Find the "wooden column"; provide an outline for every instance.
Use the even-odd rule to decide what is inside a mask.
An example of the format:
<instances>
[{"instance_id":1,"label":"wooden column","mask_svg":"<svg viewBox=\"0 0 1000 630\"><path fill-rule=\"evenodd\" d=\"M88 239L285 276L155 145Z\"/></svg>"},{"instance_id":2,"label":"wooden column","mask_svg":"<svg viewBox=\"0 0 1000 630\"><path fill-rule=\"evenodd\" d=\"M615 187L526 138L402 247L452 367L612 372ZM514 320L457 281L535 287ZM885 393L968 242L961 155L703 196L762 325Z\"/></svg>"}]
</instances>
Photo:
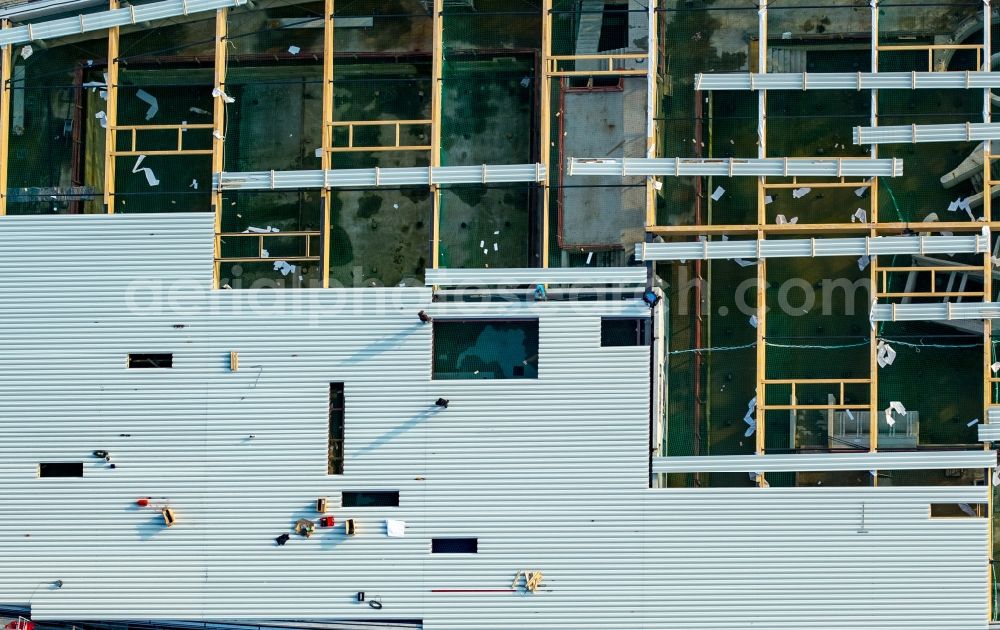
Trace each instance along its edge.
<instances>
[{"instance_id":1,"label":"wooden column","mask_svg":"<svg viewBox=\"0 0 1000 630\"><path fill-rule=\"evenodd\" d=\"M107 93L106 132L104 187L104 201L106 213L115 213L115 175L116 159L115 155L116 141L117 110L119 75L119 27L115 26L108 29L108 42ZM119 0L109 0L109 9L113 10L119 8Z\"/></svg>"},{"instance_id":2,"label":"wooden column","mask_svg":"<svg viewBox=\"0 0 1000 630\"><path fill-rule=\"evenodd\" d=\"M215 29L214 88L224 93L226 81L227 61L226 49L228 30L228 9L217 9ZM226 105L223 98L217 96L213 101L212 174L219 177L224 170L224 148ZM219 261L221 257L220 236L222 229L223 197L220 182L220 186L214 186L212 192L212 205L215 216L215 238L214 253L215 257L213 283L214 288L219 288L220 270Z\"/></svg>"},{"instance_id":3,"label":"wooden column","mask_svg":"<svg viewBox=\"0 0 1000 630\"><path fill-rule=\"evenodd\" d=\"M648 32L647 87L647 136L645 158L656 158L656 122L659 98L658 81L658 45L657 13L659 0L650 0L648 8ZM656 191L653 185L655 179L647 178L645 183L646 187L646 226L654 225L656 221Z\"/></svg>"},{"instance_id":4,"label":"wooden column","mask_svg":"<svg viewBox=\"0 0 1000 630\"><path fill-rule=\"evenodd\" d=\"M877 452L878 442L878 416L880 412L878 404L878 373L877 352L878 334L877 325L870 326L869 363L870 382L869 391L869 428L870 452ZM871 14L871 72L876 73L878 69L879 11L878 0L870 0ZM870 200L870 220L872 228L868 236L872 238L878 236L875 227L879 221L878 202L878 178L873 176L869 190ZM871 290L869 300L873 299L878 290L878 264L877 257L871 257L869 264L869 279ZM878 123L878 90L871 90L870 124L875 128ZM877 157L878 144L870 146L872 160ZM877 486L877 474L872 480L872 484Z\"/></svg>"},{"instance_id":5,"label":"wooden column","mask_svg":"<svg viewBox=\"0 0 1000 630\"><path fill-rule=\"evenodd\" d=\"M334 22L335 0L324 0L324 37L322 99L321 162L321 169L325 172L331 169L332 163L331 155L334 114L334 96L333 91L334 69L334 48L335 26ZM322 214L320 239L321 247L320 257L321 261L321 285L325 288L329 288L330 254L330 234L332 226L331 206L333 193L330 188L324 187L321 191Z\"/></svg>"},{"instance_id":6,"label":"wooden column","mask_svg":"<svg viewBox=\"0 0 1000 630\"><path fill-rule=\"evenodd\" d=\"M12 45L5 45L0 52L0 100L0 216L7 214L7 191L9 160L10 114L12 59ZM6 29L10 26L9 21L4 20L0 28Z\"/></svg>"},{"instance_id":7,"label":"wooden column","mask_svg":"<svg viewBox=\"0 0 1000 630\"><path fill-rule=\"evenodd\" d=\"M765 454L766 398L766 315L767 311L766 278L766 259L760 258L757 264L756 316L758 321L756 331L756 393L757 399L755 452L760 455ZM758 72L762 74L767 72L767 14L768 0L759 0L758 65ZM767 157L766 144L766 90L758 90L758 158ZM758 225L766 225L765 185L766 177L759 177L757 181L757 217ZM761 473L758 478L758 486L766 486L765 474ZM766 237L763 231L758 231L757 236L758 240L762 240Z\"/></svg>"},{"instance_id":8,"label":"wooden column","mask_svg":"<svg viewBox=\"0 0 1000 630\"><path fill-rule=\"evenodd\" d=\"M430 168L441 166L441 120L442 98L443 50L443 0L433 0L432 47L431 115L431 147ZM439 186L429 178L432 203L431 268L439 268L440 246L440 213L441 199Z\"/></svg>"},{"instance_id":9,"label":"wooden column","mask_svg":"<svg viewBox=\"0 0 1000 630\"><path fill-rule=\"evenodd\" d=\"M541 184L542 201L541 208L541 232L539 242L541 261L541 267L547 268L549 264L550 196L551 141L551 100L552 78L550 74L552 49L552 0L542 0L541 64L540 62L541 74L538 85L540 90L539 99L540 106L539 133L540 142L539 161L545 166L546 174Z\"/></svg>"}]
</instances>

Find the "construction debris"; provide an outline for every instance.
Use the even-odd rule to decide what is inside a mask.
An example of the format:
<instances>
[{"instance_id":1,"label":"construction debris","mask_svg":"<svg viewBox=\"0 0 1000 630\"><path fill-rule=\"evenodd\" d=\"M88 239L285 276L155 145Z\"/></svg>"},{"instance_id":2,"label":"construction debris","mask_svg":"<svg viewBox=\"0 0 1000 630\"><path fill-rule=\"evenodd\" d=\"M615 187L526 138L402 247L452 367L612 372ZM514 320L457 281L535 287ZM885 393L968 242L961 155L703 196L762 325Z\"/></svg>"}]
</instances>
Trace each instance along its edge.
<instances>
[{"instance_id":1,"label":"construction debris","mask_svg":"<svg viewBox=\"0 0 1000 630\"><path fill-rule=\"evenodd\" d=\"M136 92L136 97L140 100L150 105L146 113L145 118L147 121L152 119L158 112L158 102L156 97L141 89Z\"/></svg>"},{"instance_id":2,"label":"construction debris","mask_svg":"<svg viewBox=\"0 0 1000 630\"><path fill-rule=\"evenodd\" d=\"M160 182L150 168L140 166L146 158L146 155L139 155L132 169L132 173L135 174L139 172L143 172L150 187L158 186Z\"/></svg>"},{"instance_id":3,"label":"construction debris","mask_svg":"<svg viewBox=\"0 0 1000 630\"><path fill-rule=\"evenodd\" d=\"M386 519L386 529L388 537L404 537L406 525L405 521L392 519Z\"/></svg>"},{"instance_id":4,"label":"construction debris","mask_svg":"<svg viewBox=\"0 0 1000 630\"><path fill-rule=\"evenodd\" d=\"M215 98L222 98L224 102L228 104L235 103L235 99L226 94L222 89L218 88L214 88L211 95ZM191 109L194 111L195 107Z\"/></svg>"},{"instance_id":5,"label":"construction debris","mask_svg":"<svg viewBox=\"0 0 1000 630\"><path fill-rule=\"evenodd\" d=\"M876 359L879 367L884 367L892 365L896 357L896 351L883 340L879 340L877 346L877 352Z\"/></svg>"}]
</instances>

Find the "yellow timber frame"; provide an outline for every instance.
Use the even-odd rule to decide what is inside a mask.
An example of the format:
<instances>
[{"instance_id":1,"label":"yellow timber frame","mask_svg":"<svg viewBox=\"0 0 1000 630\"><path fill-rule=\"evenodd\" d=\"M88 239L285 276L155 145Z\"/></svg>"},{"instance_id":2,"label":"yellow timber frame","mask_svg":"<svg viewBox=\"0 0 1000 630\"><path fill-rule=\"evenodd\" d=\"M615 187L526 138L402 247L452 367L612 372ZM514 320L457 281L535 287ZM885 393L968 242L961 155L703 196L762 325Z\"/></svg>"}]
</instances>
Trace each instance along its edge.
<instances>
[{"instance_id":1,"label":"yellow timber frame","mask_svg":"<svg viewBox=\"0 0 1000 630\"><path fill-rule=\"evenodd\" d=\"M440 166L441 109L441 82L443 62L442 39L443 0L434 0L432 10L432 48L431 119L350 121L335 121L334 102L335 0L324 0L324 34L321 150L321 168L325 171L332 169L332 157L334 153L382 151L430 151L430 167ZM306 239L305 256L295 260L320 260L322 287L330 287L330 231L332 226L331 205L333 192L330 187L321 188L322 216L320 233L306 232L279 233L288 236L300 236ZM390 145L357 145L354 141L354 130L358 127L392 127L394 142ZM438 185L430 183L433 218L431 225L431 263L434 268L438 267L439 249L440 193ZM408 145L401 143L402 127L425 126L430 130L430 144ZM346 146L334 146L334 129L347 128L348 141ZM313 253L308 240L319 235L320 251Z\"/></svg>"},{"instance_id":2,"label":"yellow timber frame","mask_svg":"<svg viewBox=\"0 0 1000 630\"><path fill-rule=\"evenodd\" d=\"M8 44L0 48L0 100L0 216L7 215L7 169L9 149L10 121L11 78L12 70L12 46ZM9 21L3 20L0 24L0 28L6 29L10 27Z\"/></svg>"},{"instance_id":3,"label":"yellow timber frame","mask_svg":"<svg viewBox=\"0 0 1000 630\"><path fill-rule=\"evenodd\" d=\"M324 36L322 102L322 110L323 122L321 132L321 168L325 171L330 169L334 111L333 77L334 69L334 22L335 0L324 0ZM321 191L321 200L322 212L320 238L321 247L320 258L321 272L321 286L329 287L329 273L332 190L324 187Z\"/></svg>"},{"instance_id":4,"label":"yellow timber frame","mask_svg":"<svg viewBox=\"0 0 1000 630\"><path fill-rule=\"evenodd\" d=\"M552 81L549 71L553 64L550 60L552 56L552 0L542 0L542 9L541 70L539 102L540 117L539 134L540 142L539 161L546 167L546 175L541 185L542 217L541 237L539 246L541 258L541 266L546 269L549 265L550 245L549 241L551 204L550 195L551 147L552 147L551 126L552 109L551 105Z\"/></svg>"},{"instance_id":5,"label":"yellow timber frame","mask_svg":"<svg viewBox=\"0 0 1000 630\"><path fill-rule=\"evenodd\" d=\"M107 101L105 120L106 128L104 173L104 202L106 213L115 213L115 196L116 157L115 153L116 145L117 111L119 79L119 50L120 28L116 26L108 29ZM119 7L119 0L109 0L109 9L113 10Z\"/></svg>"},{"instance_id":6,"label":"yellow timber frame","mask_svg":"<svg viewBox=\"0 0 1000 630\"><path fill-rule=\"evenodd\" d=\"M218 9L216 15L214 46L214 66L213 91L225 92L227 65L226 49L228 34L228 9ZM224 169L224 158L225 118L225 100L220 97L215 97L213 101L212 173L221 173ZM219 288L221 249L221 242L226 235L222 234L223 195L220 187L213 186L211 201L215 217L215 250L213 284L215 288Z\"/></svg>"},{"instance_id":7,"label":"yellow timber frame","mask_svg":"<svg viewBox=\"0 0 1000 630\"><path fill-rule=\"evenodd\" d=\"M430 164L432 168L441 166L441 128L443 64L443 18L444 0L432 0L432 66L431 89L431 147ZM430 194L432 206L431 247L430 245L431 268L439 268L440 246L441 195L439 184L430 183Z\"/></svg>"},{"instance_id":8,"label":"yellow timber frame","mask_svg":"<svg viewBox=\"0 0 1000 630\"><path fill-rule=\"evenodd\" d=\"M992 190L1000 181L992 178L990 164L993 159L991 141L984 142L983 178L984 183L982 220L963 222L950 221L914 224L880 221L878 203L879 178L867 180L849 179L769 182L767 177L758 177L756 224L730 225L656 225L655 214L648 215L647 232L653 236L678 237L736 235L755 235L760 241L769 236L804 235L822 237L849 235L874 237L914 231L933 232L980 233L985 226L993 232L1000 230L1000 221L993 221L991 206ZM870 452L876 452L878 446L878 364L877 359L879 335L877 327L873 327L869 341L869 377L854 379L768 378L766 371L767 343L766 293L767 261L761 258L757 265L756 318L756 453L765 454L766 411L790 411L806 409L849 409L869 412ZM987 301L993 301L991 251L986 251L981 265L899 266L879 265L876 257L871 258L868 271L874 298L885 300L905 298L960 298ZM869 223L768 223L765 208L767 190L794 188L801 186L816 188L869 188ZM990 72L991 37L989 28L985 29L984 44L879 45L879 0L871 0L871 71L878 72L879 52L926 50L928 55L928 71L934 71L934 51L975 49L978 67ZM921 273L935 275L943 273L982 273L983 287L981 291L947 290L909 291L888 291L886 279L893 273ZM983 419L988 418L987 409L1000 403L993 400L993 386L1000 387L1000 374L992 373L992 322L988 319L983 322ZM757 0L759 11L757 68L760 73L767 73L768 0ZM798 404L796 388L804 385L827 385L836 393L834 402L818 405ZM767 90L758 90L759 129L758 158L766 158ZM844 394L845 386L861 387L869 386L868 403L846 404ZM776 385L793 390L788 404L769 403L766 393ZM871 126L878 125L878 90L871 90ZM991 122L990 92L984 91L983 122ZM992 515L994 501L990 493L989 555L993 559ZM991 0L983 0L983 19L985 24L991 23ZM765 474L758 475L758 485L766 486ZM878 145L872 145L871 158L877 157ZM988 567L985 584L992 584ZM993 590L989 585L991 615Z\"/></svg>"},{"instance_id":9,"label":"yellow timber frame","mask_svg":"<svg viewBox=\"0 0 1000 630\"><path fill-rule=\"evenodd\" d=\"M443 43L444 0L432 0L432 53L431 106L430 119L355 121L335 121L333 92L335 0L324 0L324 14L321 161L322 170L330 170L334 153L358 151L430 151L430 167L441 166ZM656 25L659 0L649 3L649 43L647 52L573 55L552 54L553 0L542 0L541 14L539 162L546 166L546 177L540 182L541 194L540 266L548 267L550 255L551 217L552 127L554 115L552 103L553 81L576 76L647 76L648 128L645 157L655 157L655 114L658 107ZM108 28L108 59L103 201L106 213L116 212L116 158L144 155L211 155L213 176L224 171L224 143L226 131L226 103L222 95L214 98L211 124L161 125L154 124L118 125L120 27ZM215 283L218 287L222 262L267 262L271 259L263 256L268 234L223 232L223 192L213 183L210 200L215 216ZM320 189L322 205L321 230L281 232L272 236L305 239L302 256L282 256L288 261L319 261L323 287L330 286L330 268L331 188ZM11 46L0 47L0 162L6 163L10 130ZM226 86L229 8L215 11L214 88L224 95ZM430 183L432 214L430 251L432 268L439 267L440 249L441 194L439 184ZM360 127L391 128L392 144L369 146L355 143L354 130ZM258 244L258 257L223 257L222 246L225 239L255 239ZM177 145L171 149L141 150L144 133L176 131ZM212 130L211 148L192 149L184 145L185 130ZM401 141L404 127L419 126L429 128L429 144L406 144ZM646 211L650 232L654 231L656 197L653 178L646 180ZM6 169L0 169L0 215L7 213ZM347 146L334 146L334 129L347 128ZM596 68L588 70L567 69L572 62L584 62ZM625 68L629 62L645 63L646 68ZM109 9L119 8L119 0L108 0ZM120 145L123 135L128 141Z\"/></svg>"},{"instance_id":10,"label":"yellow timber frame","mask_svg":"<svg viewBox=\"0 0 1000 630\"><path fill-rule=\"evenodd\" d=\"M418 126L429 127L434 123L428 119L421 120L386 120L364 121L331 121L327 123L332 129L347 128L347 146L323 147L331 152L390 151L429 151L433 148L430 144L412 145L404 145L401 141L401 131L403 127L411 127ZM394 135L394 143L389 145L378 144L372 145L359 145L355 143L355 131L356 127L388 127L393 129Z\"/></svg>"},{"instance_id":11,"label":"yellow timber frame","mask_svg":"<svg viewBox=\"0 0 1000 630\"><path fill-rule=\"evenodd\" d=\"M622 53L563 55L545 55L545 72L548 77L579 77L602 76L647 76L647 68L636 68L628 69L623 67L623 63L630 60L636 62L646 61L651 55L647 53ZM602 68L597 70L563 70L561 65L570 62L598 62L602 63ZM548 21L551 28L551 14ZM550 12L552 3L548 3ZM551 45L551 33L548 41Z\"/></svg>"},{"instance_id":12,"label":"yellow timber frame","mask_svg":"<svg viewBox=\"0 0 1000 630\"><path fill-rule=\"evenodd\" d=\"M208 155L214 155L215 148L201 149L184 148L184 133L189 130L215 130L215 123L204 123L202 124L184 124L180 125L164 124L136 125L122 125L108 126L109 136L113 142L109 153L113 157L133 156L144 155L151 156ZM142 150L138 148L139 133L144 132L162 132L165 131L176 131L176 148L164 150ZM117 137L119 133L124 133L130 136L130 148L122 150L117 149Z\"/></svg>"}]
</instances>

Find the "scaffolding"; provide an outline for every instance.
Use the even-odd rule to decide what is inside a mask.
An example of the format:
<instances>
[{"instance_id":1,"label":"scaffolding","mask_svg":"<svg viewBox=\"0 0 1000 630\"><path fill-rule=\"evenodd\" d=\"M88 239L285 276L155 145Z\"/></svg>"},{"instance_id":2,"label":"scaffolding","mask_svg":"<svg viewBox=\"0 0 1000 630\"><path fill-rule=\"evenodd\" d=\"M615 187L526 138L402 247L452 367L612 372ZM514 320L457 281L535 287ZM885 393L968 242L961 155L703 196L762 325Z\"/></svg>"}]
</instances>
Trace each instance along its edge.
<instances>
[{"instance_id":1,"label":"scaffolding","mask_svg":"<svg viewBox=\"0 0 1000 630\"><path fill-rule=\"evenodd\" d=\"M769 411L804 409L806 405L795 403L780 406L769 402L766 394L772 381L765 377L767 338L764 286L768 278L766 259L776 256L870 256L906 253L921 254L945 250L981 254L982 265L968 267L985 275L982 291L937 291L933 282L929 291L877 292L876 298L978 298L979 304L877 305L873 311L873 320L902 318L904 312L913 312L918 319L948 319L959 315L976 318L990 317L991 271L989 229L994 227L988 202L984 204L981 218L967 222L922 223L920 232L935 233L960 230L982 232L982 236L887 236L911 231L907 224L881 218L877 202L878 178L895 175L895 158L879 160L873 150L870 158L817 160L767 157L767 90L805 90L816 89L871 90L872 96L871 126L856 130L856 142L990 140L994 134L989 119L989 88L996 82L989 71L988 38L984 45L901 45L879 44L879 2L871 3L871 72L843 73L790 73L768 74L768 1L759 0L757 72L738 74L697 74L695 86L700 90L752 90L758 92L758 158L754 160L670 158L642 161L591 159L574 161L571 167L608 175L641 174L649 177L699 175L758 176L757 225L649 225L649 233L663 237L700 236L699 243L649 243L636 246L639 260L678 260L724 258L754 259L759 289L756 298L757 397L754 405L760 419ZM986 122L962 125L878 127L876 89L935 89L948 88L983 89ZM863 221L838 224L798 224L768 222L765 208L767 193L779 187L870 188L868 215ZM878 51L924 50L929 54L943 50L977 50L977 65L983 72L933 72L933 62L926 72L878 73ZM860 408L869 411L872 454L877 452L878 393L876 356L879 339L874 326L870 338L870 377L857 382L870 388L869 402ZM956 272L951 268L883 266L873 257L867 271L874 288L881 278L883 288L887 274L914 271L931 274ZM838 176L841 182L771 181L770 176ZM756 453L765 454L765 422L757 422ZM721 234L756 236L750 241L712 241ZM780 236L806 232L816 236L809 239L772 239ZM984 346L991 348L988 319L985 325ZM989 168L982 170L988 192L992 180ZM990 2L984 3L983 20L990 22ZM893 172L879 171L881 163L893 164ZM853 165L857 170L846 173L839 165ZM989 142L985 143L985 162L989 164ZM849 238L828 238L831 234L854 235ZM843 387L847 380L831 383Z\"/></svg>"},{"instance_id":2,"label":"scaffolding","mask_svg":"<svg viewBox=\"0 0 1000 630\"><path fill-rule=\"evenodd\" d=\"M716 70L691 72L695 105L694 139L686 126L683 140L691 153L645 161L579 157L569 167L609 177L640 175L675 189L692 180L697 204L713 205L699 178L712 176L734 188L740 177L756 178L755 202L733 221L721 212L704 224L700 215L660 222L657 216L647 224L647 242L635 247L638 261L686 261L731 260L740 264L739 278L752 280L752 341L718 349L742 357L753 354L755 395L746 419L753 455L702 457L668 458L653 464L661 472L715 474L724 471L749 471L754 484L764 487L787 471L819 470L828 463L809 463L809 455L779 456L767 431L799 413L818 413L834 422L848 417L866 438L845 448L868 451L852 464L841 454L815 454L818 462L828 457L843 469L899 470L901 464L884 459L898 444L879 445L888 412L880 405L879 371L884 362L885 322L946 322L967 335L980 336L983 356L977 360L983 384L979 438L988 442L1000 415L994 396L999 383L991 322L999 315L992 285L997 259L990 233L1000 226L993 218L990 200L997 182L992 167L991 141L997 136L991 120L992 92L998 80L991 67L993 13L990 0L981 3L982 41L901 41L879 33L887 2L872 0L869 7L837 5L854 16L867 11L867 59L861 58L861 33L849 38L857 72L815 71L783 61L771 71L779 53L801 44L792 33L769 34L769 23L775 9L795 10L767 0L755 0L756 28L751 32L749 10L727 5L705 12L703 26L712 21L724 28L737 23L750 38L748 68L728 67L715 60ZM767 367L797 347L781 342L783 331L769 331L767 282L780 275L775 257L858 257L858 274L871 288L866 341L851 344L867 354L867 370L832 379L804 373L774 379ZM972 198L968 221L932 216L925 222L904 217L896 208L892 189L899 152L879 156L880 143L981 142L969 159L975 163L963 176L982 180L983 193ZM849 124L859 147L835 145L835 152L865 151L862 157L801 158L802 150L775 158L769 143L769 91L785 103L816 90L838 90L871 101L864 124ZM946 124L885 124L891 112L880 112L879 90L982 90L982 122L953 121ZM721 103L734 111L732 92L754 92L757 111L739 120L747 131L755 124L757 156L747 155L748 141L717 157L708 152L701 110ZM821 193L847 203L841 221L797 222L771 204L773 195L791 190L803 195ZM971 70L951 70L946 61L952 55L967 55ZM698 347L675 352L691 354L699 384L703 351ZM670 19L688 19L686 9L678 5ZM906 173L916 173L924 166L909 159ZM914 256L912 265L895 261L896 255ZM913 64L913 70L900 71L900 57ZM695 384L695 406L700 405L701 386ZM891 278L906 280L906 287L892 286ZM698 286L693 303L705 302ZM818 401L816 391L836 392ZM891 66L880 72L880 55ZM690 36L700 46L701 30ZM959 262L946 258L961 251ZM876 470L868 483L879 484ZM714 195L730 194L720 187Z\"/></svg>"},{"instance_id":3,"label":"scaffolding","mask_svg":"<svg viewBox=\"0 0 1000 630\"><path fill-rule=\"evenodd\" d=\"M315 229L287 228L271 240L293 242L295 251L280 258L291 263L318 262L320 286L331 286L331 264L337 188L422 187L429 191L429 269L445 265L441 250L443 198L456 195L456 185L500 186L521 183L538 192L526 264L547 267L564 254L551 237L562 211L562 180L564 170L560 134L564 123L561 99L579 85L592 86L594 81L625 79L642 82L645 107L637 152L641 159L656 159L659 65L657 3L636 4L625 11L629 40L645 42L611 50L597 45L593 22L599 24L605 9L592 2L582 8L548 0L539 6L535 119L538 127L531 132L532 164L453 166L442 161L443 93L446 55L465 53L445 50L444 29L449 21L459 25L469 18L464 6L446 6L442 0L427 2L430 37L429 64L430 105L428 115L359 117L355 115L338 116L334 93L335 43L338 15L334 0L324 1L321 17L272 19L265 29L322 28L322 119L316 156L319 169L258 171L231 169L233 144L239 141L239 107L229 92L241 87L229 80L233 63L272 56L283 63L304 62L287 54L257 53L245 40L254 33L230 33L233 19L247 15L243 0L165 0L142 6L122 6L110 0L106 10L18 26L4 24L0 65L5 95L0 100L0 152L5 152L11 129L12 44L104 32L107 45L106 81L99 86L107 100L100 130L104 137L103 164L91 170L101 178L94 188L106 212L124 211L122 194L140 194L121 185L141 168L137 162L130 173L121 161L127 158L203 158L210 160L212 184L203 187L216 218L216 286L225 266L235 262L269 264L273 248L240 246L253 240L231 226L232 193L253 190L318 191L320 212ZM188 62L212 72L212 105L205 121L137 121L122 119L122 93L133 84L121 76L134 60L119 49L125 34L155 27L174 17L181 24L199 14L214 13L213 56L152 53L149 59L179 67ZM404 154L419 155L430 167L343 168L357 156L370 156L381 153L391 164ZM653 179L643 177L621 189L638 188L643 223L653 224L656 198ZM66 189L62 197L79 205L93 193ZM0 186L0 212L5 212L9 194L6 186ZM145 193L163 197L163 187ZM567 38L581 40L567 49ZM605 264L624 262L624 255ZM448 172L460 173L461 177L447 178ZM353 18L343 17L349 29Z\"/></svg>"}]
</instances>

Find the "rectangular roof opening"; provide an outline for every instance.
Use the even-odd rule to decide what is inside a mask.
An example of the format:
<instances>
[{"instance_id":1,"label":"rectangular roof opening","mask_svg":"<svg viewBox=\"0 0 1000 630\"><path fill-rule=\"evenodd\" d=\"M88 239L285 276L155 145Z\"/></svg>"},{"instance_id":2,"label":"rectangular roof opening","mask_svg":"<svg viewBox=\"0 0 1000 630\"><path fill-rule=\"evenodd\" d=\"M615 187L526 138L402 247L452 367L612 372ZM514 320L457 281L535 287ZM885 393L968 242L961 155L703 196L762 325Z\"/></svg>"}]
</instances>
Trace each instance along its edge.
<instances>
[{"instance_id":1,"label":"rectangular roof opening","mask_svg":"<svg viewBox=\"0 0 1000 630\"><path fill-rule=\"evenodd\" d=\"M606 317L601 319L601 347L630 346L644 346L649 344L648 324L649 320L645 318L620 318Z\"/></svg>"},{"instance_id":2,"label":"rectangular roof opening","mask_svg":"<svg viewBox=\"0 0 1000 630\"><path fill-rule=\"evenodd\" d=\"M930 503L930 516L933 518L965 518L986 517L988 513L986 504L970 504L966 503L946 504Z\"/></svg>"},{"instance_id":3,"label":"rectangular roof opening","mask_svg":"<svg viewBox=\"0 0 1000 630\"><path fill-rule=\"evenodd\" d=\"M83 462L55 462L53 463L39 463L39 477L48 478L83 477Z\"/></svg>"},{"instance_id":4,"label":"rectangular roof opening","mask_svg":"<svg viewBox=\"0 0 1000 630\"><path fill-rule=\"evenodd\" d=\"M436 554L439 553L457 553L474 554L478 552L478 538L433 538L431 552Z\"/></svg>"},{"instance_id":5,"label":"rectangular roof opening","mask_svg":"<svg viewBox=\"0 0 1000 630\"><path fill-rule=\"evenodd\" d=\"M442 380L486 379L536 379L538 375L539 324L538 319L510 320L477 319L473 320L450 320L434 319L433 324L433 379Z\"/></svg>"},{"instance_id":6,"label":"rectangular roof opening","mask_svg":"<svg viewBox=\"0 0 1000 630\"><path fill-rule=\"evenodd\" d=\"M344 491L342 494L342 507L399 507L399 491Z\"/></svg>"},{"instance_id":7,"label":"rectangular roof opening","mask_svg":"<svg viewBox=\"0 0 1000 630\"><path fill-rule=\"evenodd\" d=\"M345 429L344 422L345 418L344 393L344 383L330 383L329 391L328 424L328 458L327 475L339 475L344 473L344 437Z\"/></svg>"},{"instance_id":8,"label":"rectangular roof opening","mask_svg":"<svg viewBox=\"0 0 1000 630\"><path fill-rule=\"evenodd\" d=\"M172 368L172 353L129 353L128 358L128 368Z\"/></svg>"}]
</instances>

